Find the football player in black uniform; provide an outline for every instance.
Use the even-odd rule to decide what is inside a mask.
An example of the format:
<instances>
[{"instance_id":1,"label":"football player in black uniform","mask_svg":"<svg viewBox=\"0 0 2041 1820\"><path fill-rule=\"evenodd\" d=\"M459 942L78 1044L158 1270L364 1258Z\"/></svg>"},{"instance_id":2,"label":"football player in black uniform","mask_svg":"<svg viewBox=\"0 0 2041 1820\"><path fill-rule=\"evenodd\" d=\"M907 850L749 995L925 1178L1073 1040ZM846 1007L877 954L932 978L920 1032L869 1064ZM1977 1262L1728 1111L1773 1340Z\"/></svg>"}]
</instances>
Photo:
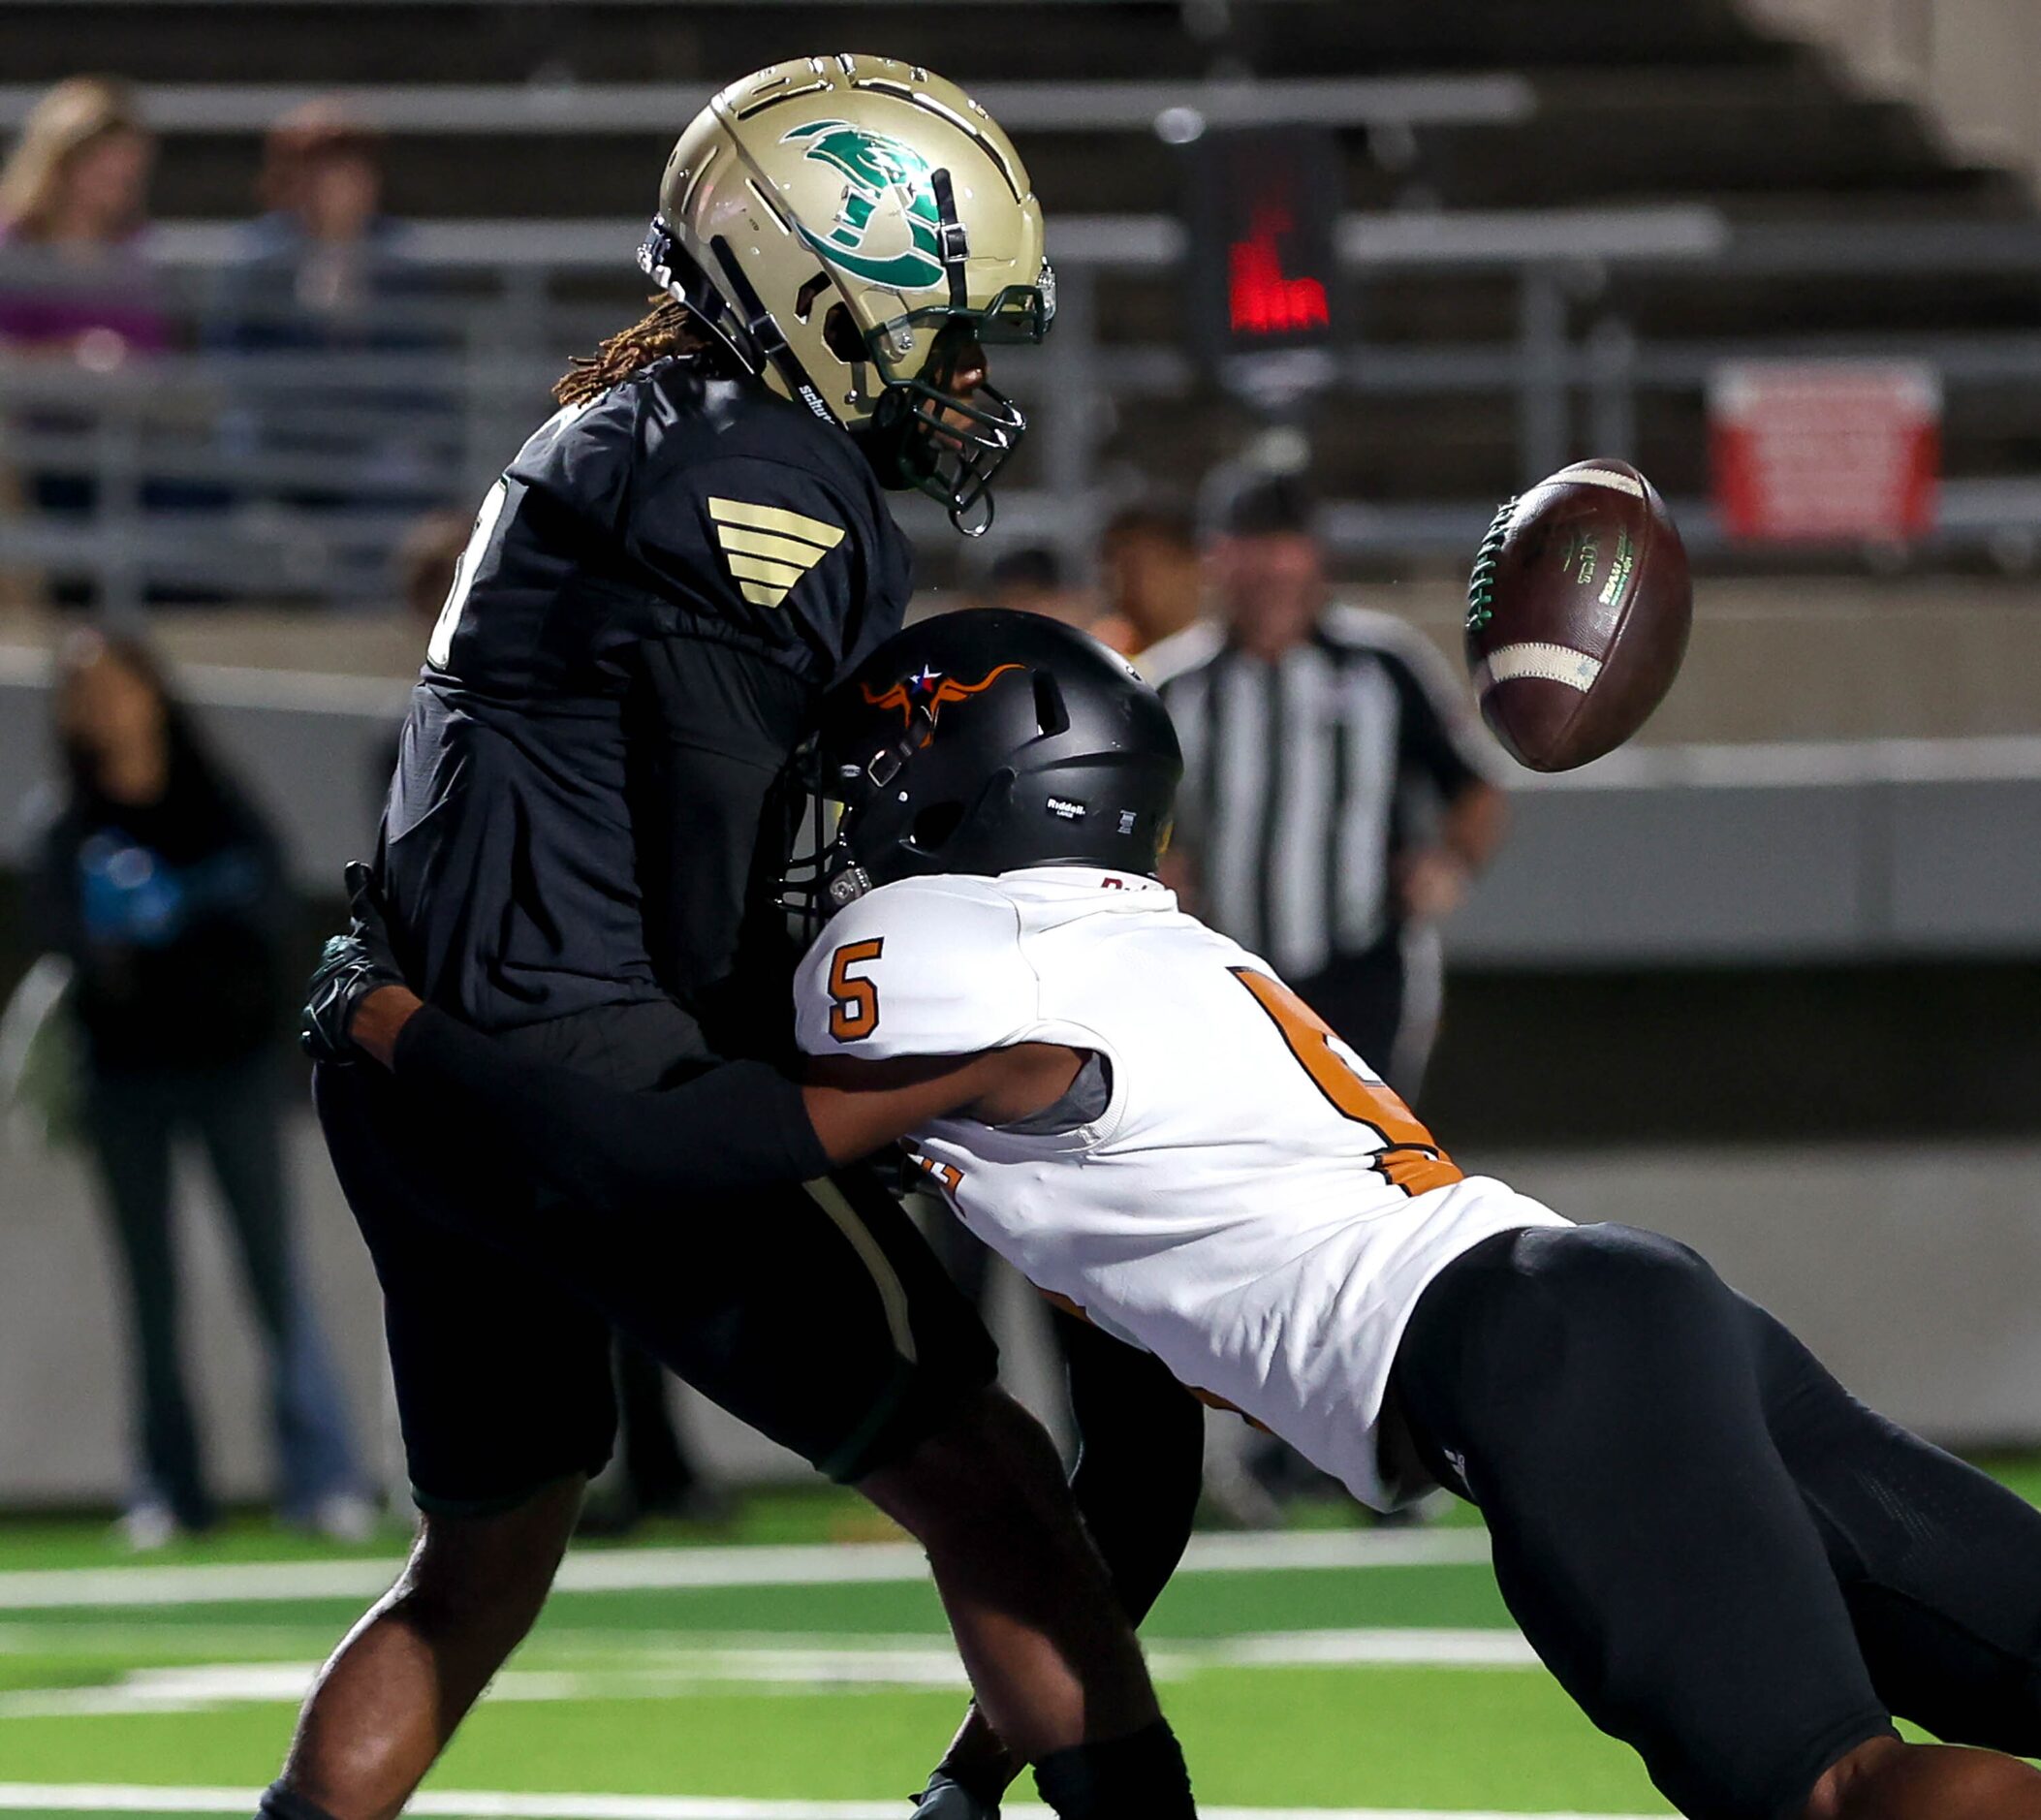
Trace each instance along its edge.
<instances>
[{"instance_id":1,"label":"football player in black uniform","mask_svg":"<svg viewBox=\"0 0 2041 1820\"><path fill-rule=\"evenodd\" d=\"M529 1056L629 1089L674 1084L726 1057L771 1057L786 1034L785 919L746 915L754 873L778 874L786 830L774 785L825 689L900 626L910 559L881 489L920 486L970 530L989 519L989 484L1024 423L986 379L986 342L1040 340L1054 308L1038 204L1006 136L966 94L917 66L845 55L775 65L724 90L677 141L641 262L667 298L560 383L560 410L522 449L483 504L412 700L376 865L398 954L427 999ZM267 1810L284 1820L381 1820L398 1810L545 1600L586 1482L612 1448L611 1323L731 1411L869 1496L925 1543L976 1688L1063 1815L1191 1813L1182 1763L1042 1430L993 1389L994 1349L895 1205L862 1174L833 1173L810 1135L748 1104L774 1078L762 1060L736 1066L728 1128L710 1135L706 1186L775 1177L786 1185L630 1224L418 1116L377 1070L321 1065L314 1094L332 1161L375 1260L421 1534L403 1579L351 1634L319 1680Z\"/></svg>"},{"instance_id":2,"label":"football player in black uniform","mask_svg":"<svg viewBox=\"0 0 2041 1820\"><path fill-rule=\"evenodd\" d=\"M1175 1346L1178 1365L1261 1368L1272 1417L1323 1405L1325 1379L1297 1386L1298 1352L1338 1348L1337 1325L1369 1322L1390 1348L1378 1456L1383 1483L1445 1485L1484 1511L1504 1598L1542 1658L1597 1725L1633 1745L1667 1797L1695 1820L2041 1820L2041 1774L2015 1755L2041 1752L2041 1514L2004 1487L1855 1401L1781 1323L1733 1291L1689 1248L1623 1225L1460 1227L1466 1246L1348 1279L1338 1307L1306 1295L1287 1325L1256 1285L1241 1325L1226 1305L1258 1270L1243 1234L1256 1225L1302 1260L1331 1244L1327 1171L1346 1156L1360 1224L1405 1224L1375 1196L1391 1150L1432 1169L1410 1184L1406 1234L1430 1247L1498 1184L1467 1183L1419 1127L1346 1139L1292 1125L1300 1204L1293 1231L1265 1198L1285 1171L1210 1104L1264 1069L1362 1126L1401 1108L1354 1063L1279 1019L1258 1055L1177 1017L1174 1083L1125 1044L1126 1008L1070 1023L1070 992L1119 957L1138 979L1146 941L1165 944L1173 972L1146 976L1156 1016L1188 960L1174 908L1137 909L1133 881L1155 870L1181 764L1175 736L1156 695L1084 634L1020 613L969 612L924 620L875 653L825 710L817 774L845 809L820 876L832 904L960 874L959 887L895 896L888 936L842 940L804 968L805 1084L740 1083L791 1147L804 1140L841 1160L914 1133L948 1199L1071 1289L1095 1289L1097 1312ZM591 1145L606 1161L588 1193L622 1217L655 1218L695 1192L705 1151L736 1104L727 1069L663 1093L629 1094L528 1063L402 988L364 890L357 937L330 944L313 1019L328 1043L357 1042L450 1123L558 1180L581 1182ZM1117 1527L1097 1531L1129 1610L1144 1610L1181 1549L1189 1510L1152 1495L1122 1500ZM920 1820L992 1820L1013 1765L975 1716L924 1798ZM1195 1475L1200 1435L1190 1396L1158 1371L1152 1423ZM1031 923L1019 900L1053 866L1082 867ZM1109 933L1074 936L1102 887L1116 887ZM1039 1004L999 970L1002 948L1035 976ZM1209 1346L1185 1350L1185 1310L1203 1302ZM1144 1237L1142 1203L1186 1201ZM1373 1424L1372 1391L1355 1382L1349 1419ZM1013 894L964 888L972 876L1019 876ZM1894 1715L1955 1743L1902 1742ZM957 1014L983 985L992 1011ZM1010 1036L960 1053L973 1030ZM1204 1246L1234 1227L1244 1248Z\"/></svg>"}]
</instances>

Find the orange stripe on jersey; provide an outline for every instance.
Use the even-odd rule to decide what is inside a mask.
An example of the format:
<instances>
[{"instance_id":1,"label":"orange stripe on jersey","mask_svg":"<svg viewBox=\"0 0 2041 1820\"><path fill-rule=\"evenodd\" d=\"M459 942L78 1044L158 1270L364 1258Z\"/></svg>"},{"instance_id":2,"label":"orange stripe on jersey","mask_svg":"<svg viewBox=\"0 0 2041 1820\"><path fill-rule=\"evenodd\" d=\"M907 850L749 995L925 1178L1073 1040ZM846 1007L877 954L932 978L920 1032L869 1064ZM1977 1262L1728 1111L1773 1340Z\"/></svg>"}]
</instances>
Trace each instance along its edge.
<instances>
[{"instance_id":1,"label":"orange stripe on jersey","mask_svg":"<svg viewBox=\"0 0 2041 1820\"><path fill-rule=\"evenodd\" d=\"M1229 969L1274 1022L1286 1045L1322 1094L1343 1116L1369 1126L1381 1137L1384 1147L1371 1162L1376 1172L1411 1197L1461 1180L1464 1176L1397 1095L1384 1083L1357 1073L1333 1046L1336 1038L1329 1025L1286 986L1272 977L1243 967Z\"/></svg>"}]
</instances>

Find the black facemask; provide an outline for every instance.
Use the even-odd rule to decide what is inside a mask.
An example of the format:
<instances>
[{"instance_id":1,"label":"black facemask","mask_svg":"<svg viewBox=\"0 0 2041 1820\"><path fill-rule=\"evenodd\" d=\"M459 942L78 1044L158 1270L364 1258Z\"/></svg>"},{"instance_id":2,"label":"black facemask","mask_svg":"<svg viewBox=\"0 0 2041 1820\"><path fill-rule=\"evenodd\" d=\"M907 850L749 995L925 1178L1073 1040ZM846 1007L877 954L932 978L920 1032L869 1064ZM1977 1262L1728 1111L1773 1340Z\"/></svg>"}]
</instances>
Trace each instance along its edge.
<instances>
[{"instance_id":1,"label":"black facemask","mask_svg":"<svg viewBox=\"0 0 2041 1820\"><path fill-rule=\"evenodd\" d=\"M1045 261L1038 283L1002 290L983 310L963 308L961 264L957 267L951 304L909 311L867 333L868 357L885 372L892 370L888 350L907 347L923 331L930 334L928 357L913 378L889 378L869 424L851 430L881 483L890 488L922 490L944 506L958 531L976 538L990 527L995 512L989 486L1027 430L1025 415L1003 393L982 382L960 395L950 388L967 354L975 358L978 343L1039 344L1054 316L1054 276ZM819 416L836 420L735 256L719 239L712 247L721 277L741 307L734 306L663 221L656 217L639 252L639 265L662 289L687 306L719 343L752 373L775 368L795 398ZM837 357L855 365L862 350L831 344ZM955 208L945 181L939 187L950 220Z\"/></svg>"},{"instance_id":2,"label":"black facemask","mask_svg":"<svg viewBox=\"0 0 2041 1820\"><path fill-rule=\"evenodd\" d=\"M971 330L961 328L938 335L922 372L912 379L888 385L869 424L854 433L884 486L920 489L945 506L956 528L966 536L982 536L994 520L991 483L1018 447L1027 427L1024 414L1004 394L983 382L961 395L949 388Z\"/></svg>"}]
</instances>

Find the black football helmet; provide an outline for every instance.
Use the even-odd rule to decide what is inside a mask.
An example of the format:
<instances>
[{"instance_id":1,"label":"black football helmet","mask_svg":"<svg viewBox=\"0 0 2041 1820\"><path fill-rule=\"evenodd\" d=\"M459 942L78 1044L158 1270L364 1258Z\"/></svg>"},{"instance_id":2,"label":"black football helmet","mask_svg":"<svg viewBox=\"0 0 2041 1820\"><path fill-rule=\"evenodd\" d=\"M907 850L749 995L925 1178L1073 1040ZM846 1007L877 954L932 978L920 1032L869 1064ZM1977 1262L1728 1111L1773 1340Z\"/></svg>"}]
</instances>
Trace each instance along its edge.
<instances>
[{"instance_id":1,"label":"black football helmet","mask_svg":"<svg viewBox=\"0 0 2041 1820\"><path fill-rule=\"evenodd\" d=\"M1174 727L1159 697L1124 659L1086 634L1039 614L983 609L929 617L888 641L825 699L815 754L819 795L842 806L834 836L790 883L790 902L805 897L823 917L878 886L910 876L957 873L989 875L1031 865L1065 863L1151 875L1166 845L1182 761Z\"/></svg>"}]
</instances>

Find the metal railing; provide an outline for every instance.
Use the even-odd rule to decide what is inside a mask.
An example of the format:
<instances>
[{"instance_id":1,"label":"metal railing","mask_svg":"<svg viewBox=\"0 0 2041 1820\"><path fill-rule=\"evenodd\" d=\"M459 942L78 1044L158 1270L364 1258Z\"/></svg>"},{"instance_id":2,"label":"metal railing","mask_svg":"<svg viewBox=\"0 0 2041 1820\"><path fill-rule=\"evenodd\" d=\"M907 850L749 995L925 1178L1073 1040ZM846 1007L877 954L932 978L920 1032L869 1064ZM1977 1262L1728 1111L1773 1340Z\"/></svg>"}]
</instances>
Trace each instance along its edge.
<instances>
[{"instance_id":1,"label":"metal railing","mask_svg":"<svg viewBox=\"0 0 2041 1820\"><path fill-rule=\"evenodd\" d=\"M1008 131L1019 134L1065 131L1148 133L1166 110L1188 108L1209 125L1305 124L1356 129L1523 123L1538 110L1534 85L1521 74L1497 73L1412 77L1180 80L994 81L974 85L973 93ZM675 135L717 91L708 83L586 82L563 79L517 83L347 86L252 83L140 85L136 99L152 131L165 135L264 133L288 111L313 102L332 104L389 133L445 135ZM16 130L45 91L38 85L0 84L0 129Z\"/></svg>"},{"instance_id":2,"label":"metal railing","mask_svg":"<svg viewBox=\"0 0 2041 1820\"><path fill-rule=\"evenodd\" d=\"M83 579L115 605L166 593L351 602L387 593L386 556L408 517L427 506L471 503L540 416L566 355L616 328L643 296L629 263L642 223L622 221L420 223L403 242L407 269L430 290L354 327L382 350L235 351L217 347L218 274L236 243L233 227L195 222L157 230L149 248L185 351L97 371L71 361L0 357L0 466L16 476L81 476L74 512L0 515L0 571ZM1513 428L1519 480L1530 481L1585 450L1633 456L1642 403L1666 395L1697 402L1722 361L1757 357L1897 355L1932 365L1953 396L2029 392L2041 407L2041 329L1927 335L1816 335L1775 324L1750 333L1671 341L1642 336L1604 294L1626 274L1680 272L1693 280L2010 274L2041 280L2041 225L1741 226L1703 206L1523 213L1348 216L1338 245L1366 323L1367 287L1415 272L1508 280L1516 294L1514 333L1486 343L1353 341L1333 364L1333 385L1354 397L1405 406L1419 437L1428 401L1492 396ZM1209 390L1212 380L1181 347L1120 342L1102 319L1119 278L1168 272L1183 256L1182 231L1167 217L1068 217L1052 224L1061 293L1057 331L1024 363L1041 484L1002 495L1002 537L1053 542L1083 562L1102 517L1148 477L1105 465L1110 413ZM1459 559L1478 539L1494 502L1469 494L1401 502L1334 501L1332 540L1346 555L1377 563ZM1931 559L2041 550L2041 460L1945 485ZM1674 500L1691 548L1706 556L1724 545L1707 502ZM918 532L940 524L915 502L905 516ZM615 274L591 301L590 274Z\"/></svg>"}]
</instances>

